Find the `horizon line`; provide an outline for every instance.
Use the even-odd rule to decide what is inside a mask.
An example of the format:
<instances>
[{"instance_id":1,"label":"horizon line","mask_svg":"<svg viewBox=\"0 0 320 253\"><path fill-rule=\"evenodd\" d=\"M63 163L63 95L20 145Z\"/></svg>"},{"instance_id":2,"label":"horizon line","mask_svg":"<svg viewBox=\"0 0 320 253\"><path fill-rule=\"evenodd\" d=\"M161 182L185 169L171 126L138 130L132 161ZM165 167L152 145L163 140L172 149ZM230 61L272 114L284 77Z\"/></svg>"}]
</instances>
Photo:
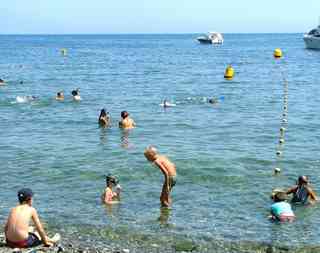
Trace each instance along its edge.
<instances>
[{"instance_id":1,"label":"horizon line","mask_svg":"<svg viewBox=\"0 0 320 253\"><path fill-rule=\"evenodd\" d=\"M0 36L8 36L15 35L28 36L28 35L32 36L45 35L49 36L52 35L52 36L59 35L178 35L199 34L204 34L208 32L191 32L183 33L179 32L175 33L171 32L155 33L149 33L145 32L147 33L0 33ZM227 32L225 33L221 33L224 34L302 34L306 32Z\"/></svg>"}]
</instances>

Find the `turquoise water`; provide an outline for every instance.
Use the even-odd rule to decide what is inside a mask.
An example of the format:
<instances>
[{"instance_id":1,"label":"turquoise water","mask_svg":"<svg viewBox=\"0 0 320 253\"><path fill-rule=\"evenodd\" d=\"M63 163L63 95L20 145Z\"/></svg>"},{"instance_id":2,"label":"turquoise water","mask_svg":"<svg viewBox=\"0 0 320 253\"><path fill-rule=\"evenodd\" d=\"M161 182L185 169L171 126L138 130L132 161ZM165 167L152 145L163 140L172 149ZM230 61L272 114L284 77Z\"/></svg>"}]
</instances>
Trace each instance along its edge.
<instances>
[{"instance_id":1,"label":"turquoise water","mask_svg":"<svg viewBox=\"0 0 320 253\"><path fill-rule=\"evenodd\" d=\"M200 243L220 239L232 241L274 242L299 246L316 244L319 240L320 207L293 207L298 219L292 224L274 224L267 219L270 203L269 195L273 187L289 187L301 173L309 175L315 189L319 191L319 111L320 99L319 76L320 52L305 50L301 34L226 34L223 46L200 45L195 41L196 35L126 35L0 36L0 78L7 80L7 85L0 88L0 175L1 181L0 222L4 221L11 206L16 203L16 191L21 187L31 187L36 194L34 204L47 224L68 233L85 231L94 236L102 231L110 231L133 238L140 233L156 238L182 236ZM159 205L162 176L159 170L147 162L143 155L144 148L152 143L176 164L179 177L173 193L173 208L169 213L161 212ZM122 203L110 209L100 204L100 195L104 187L104 176L108 173L117 174L123 189ZM283 156L276 157L284 102L284 78L288 81L288 111ZM129 132L119 131L117 124L122 110L128 110L138 127ZM104 130L98 127L97 118L103 106L111 113L112 127ZM232 82L223 79L224 69L231 63L236 73ZM37 95L37 100L26 103L16 103L16 96ZM71 100L70 92L79 87L83 101L78 103ZM273 49L281 47L285 57L279 61L272 59ZM166 98L178 106L164 110L159 104ZM55 92L65 90L66 99L63 103L55 101ZM220 103L214 105L206 103L206 98L217 97ZM275 166L283 169L279 177L271 176ZM68 48L67 57L61 56L60 48Z\"/></svg>"}]
</instances>

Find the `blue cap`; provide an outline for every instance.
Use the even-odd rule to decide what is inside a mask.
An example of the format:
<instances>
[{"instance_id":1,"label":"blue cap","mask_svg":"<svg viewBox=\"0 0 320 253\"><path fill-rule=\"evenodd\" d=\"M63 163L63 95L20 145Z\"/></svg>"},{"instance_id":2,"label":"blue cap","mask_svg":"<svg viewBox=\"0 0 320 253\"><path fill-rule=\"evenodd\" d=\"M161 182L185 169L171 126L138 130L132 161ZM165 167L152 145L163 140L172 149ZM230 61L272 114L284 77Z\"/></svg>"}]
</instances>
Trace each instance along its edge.
<instances>
[{"instance_id":1,"label":"blue cap","mask_svg":"<svg viewBox=\"0 0 320 253\"><path fill-rule=\"evenodd\" d=\"M28 200L32 198L33 194L32 190L28 188L24 188L20 190L19 190L17 195L19 200L19 202L23 202Z\"/></svg>"}]
</instances>

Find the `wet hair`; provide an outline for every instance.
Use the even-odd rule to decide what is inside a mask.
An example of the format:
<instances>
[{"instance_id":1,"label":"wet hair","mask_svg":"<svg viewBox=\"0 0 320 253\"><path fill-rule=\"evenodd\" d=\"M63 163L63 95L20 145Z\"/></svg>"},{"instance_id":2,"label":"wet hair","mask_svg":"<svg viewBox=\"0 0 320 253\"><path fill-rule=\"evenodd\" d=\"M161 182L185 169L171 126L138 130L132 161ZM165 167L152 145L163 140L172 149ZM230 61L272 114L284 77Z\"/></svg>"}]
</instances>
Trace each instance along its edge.
<instances>
[{"instance_id":1,"label":"wet hair","mask_svg":"<svg viewBox=\"0 0 320 253\"><path fill-rule=\"evenodd\" d=\"M284 192L277 192L274 196L273 198L275 202L279 202L284 201L287 199L287 194Z\"/></svg>"},{"instance_id":2,"label":"wet hair","mask_svg":"<svg viewBox=\"0 0 320 253\"><path fill-rule=\"evenodd\" d=\"M0 78L0 83L3 83L4 81L4 80Z\"/></svg>"},{"instance_id":3,"label":"wet hair","mask_svg":"<svg viewBox=\"0 0 320 253\"><path fill-rule=\"evenodd\" d=\"M70 93L74 96L80 95L79 94L79 90L77 89L78 90L74 90Z\"/></svg>"},{"instance_id":4,"label":"wet hair","mask_svg":"<svg viewBox=\"0 0 320 253\"><path fill-rule=\"evenodd\" d=\"M57 96L60 97L63 95L63 92L61 91L57 93Z\"/></svg>"},{"instance_id":5,"label":"wet hair","mask_svg":"<svg viewBox=\"0 0 320 253\"><path fill-rule=\"evenodd\" d=\"M121 113L121 117L124 119L128 117L129 115L130 114L126 111L122 111Z\"/></svg>"},{"instance_id":6,"label":"wet hair","mask_svg":"<svg viewBox=\"0 0 320 253\"><path fill-rule=\"evenodd\" d=\"M105 109L104 108L102 109L101 110L100 114L99 119L102 117L106 116L107 114Z\"/></svg>"},{"instance_id":7,"label":"wet hair","mask_svg":"<svg viewBox=\"0 0 320 253\"><path fill-rule=\"evenodd\" d=\"M112 174L110 174L106 176L106 184L112 183L113 185L117 185L119 181L116 177L111 175Z\"/></svg>"}]
</instances>

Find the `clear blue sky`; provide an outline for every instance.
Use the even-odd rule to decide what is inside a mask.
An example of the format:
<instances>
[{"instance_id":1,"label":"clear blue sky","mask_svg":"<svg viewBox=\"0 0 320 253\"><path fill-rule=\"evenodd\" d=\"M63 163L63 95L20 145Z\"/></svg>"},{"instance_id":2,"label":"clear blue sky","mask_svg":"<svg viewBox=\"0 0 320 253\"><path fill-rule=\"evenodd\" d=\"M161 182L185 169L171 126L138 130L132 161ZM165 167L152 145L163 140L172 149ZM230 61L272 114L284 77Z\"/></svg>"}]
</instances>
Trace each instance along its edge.
<instances>
[{"instance_id":1,"label":"clear blue sky","mask_svg":"<svg viewBox=\"0 0 320 253\"><path fill-rule=\"evenodd\" d=\"M242 33L263 32L304 32L318 25L318 18L320 14L320 0L266 0L262 1L256 0L149 0L1 0L0 9L0 34L53 34L76 33L195 33L215 30L225 33L238 32Z\"/></svg>"}]
</instances>

